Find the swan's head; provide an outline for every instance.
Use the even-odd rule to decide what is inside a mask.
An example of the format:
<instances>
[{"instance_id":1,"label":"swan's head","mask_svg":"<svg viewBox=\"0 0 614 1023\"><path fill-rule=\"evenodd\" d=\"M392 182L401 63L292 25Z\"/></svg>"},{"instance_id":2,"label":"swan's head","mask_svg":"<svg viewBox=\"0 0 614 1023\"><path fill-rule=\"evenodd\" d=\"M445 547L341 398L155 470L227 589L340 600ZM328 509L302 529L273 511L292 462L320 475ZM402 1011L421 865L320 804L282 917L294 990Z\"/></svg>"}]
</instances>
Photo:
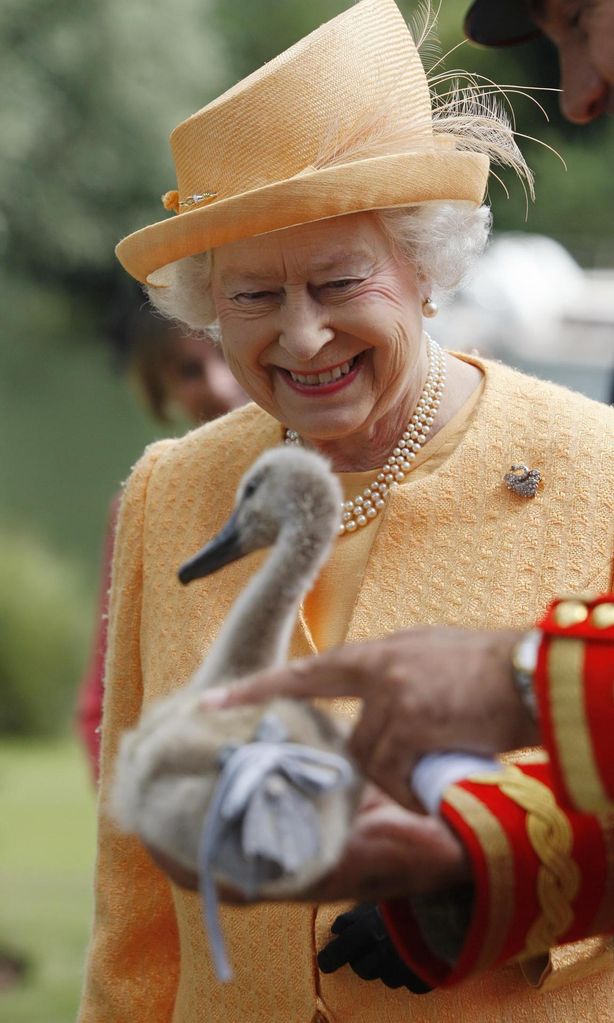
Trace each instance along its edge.
<instances>
[{"instance_id":1,"label":"swan's head","mask_svg":"<svg viewBox=\"0 0 614 1023\"><path fill-rule=\"evenodd\" d=\"M242 479L238 489L234 512L222 530L199 553L179 569L179 580L185 583L209 574L253 551L271 546L282 532L290 537L296 557L303 551L313 559L318 547L319 561L323 560L338 530L342 498L341 489L326 460L318 454L295 447L279 447L262 454Z\"/></svg>"}]
</instances>

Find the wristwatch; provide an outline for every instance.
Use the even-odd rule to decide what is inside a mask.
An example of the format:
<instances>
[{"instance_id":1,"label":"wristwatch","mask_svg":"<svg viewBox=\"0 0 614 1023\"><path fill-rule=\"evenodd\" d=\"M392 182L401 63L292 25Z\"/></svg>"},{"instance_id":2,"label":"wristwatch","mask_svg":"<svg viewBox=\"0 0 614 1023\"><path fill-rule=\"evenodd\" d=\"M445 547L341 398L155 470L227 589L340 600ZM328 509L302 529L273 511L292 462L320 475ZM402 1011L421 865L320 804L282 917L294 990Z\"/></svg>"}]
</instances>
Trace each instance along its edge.
<instances>
[{"instance_id":1,"label":"wristwatch","mask_svg":"<svg viewBox=\"0 0 614 1023\"><path fill-rule=\"evenodd\" d=\"M537 704L534 687L534 677L537 665L538 652L542 639L542 634L538 629L533 629L522 636L518 643L513 647L511 659L515 686L524 706L530 714L533 720L538 720Z\"/></svg>"}]
</instances>

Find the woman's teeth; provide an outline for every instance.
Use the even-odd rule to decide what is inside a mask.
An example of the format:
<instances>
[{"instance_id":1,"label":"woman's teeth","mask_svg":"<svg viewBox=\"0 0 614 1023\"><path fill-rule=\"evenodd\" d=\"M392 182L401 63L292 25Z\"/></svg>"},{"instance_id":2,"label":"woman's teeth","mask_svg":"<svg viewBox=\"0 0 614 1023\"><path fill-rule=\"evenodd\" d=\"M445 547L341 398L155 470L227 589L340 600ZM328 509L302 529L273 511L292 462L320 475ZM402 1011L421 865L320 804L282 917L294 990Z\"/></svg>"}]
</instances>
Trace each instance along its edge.
<instances>
[{"instance_id":1,"label":"woman's teeth","mask_svg":"<svg viewBox=\"0 0 614 1023\"><path fill-rule=\"evenodd\" d=\"M292 380L303 385L323 385L339 379L348 374L355 364L357 356L328 371L316 374L303 375L289 371Z\"/></svg>"}]
</instances>

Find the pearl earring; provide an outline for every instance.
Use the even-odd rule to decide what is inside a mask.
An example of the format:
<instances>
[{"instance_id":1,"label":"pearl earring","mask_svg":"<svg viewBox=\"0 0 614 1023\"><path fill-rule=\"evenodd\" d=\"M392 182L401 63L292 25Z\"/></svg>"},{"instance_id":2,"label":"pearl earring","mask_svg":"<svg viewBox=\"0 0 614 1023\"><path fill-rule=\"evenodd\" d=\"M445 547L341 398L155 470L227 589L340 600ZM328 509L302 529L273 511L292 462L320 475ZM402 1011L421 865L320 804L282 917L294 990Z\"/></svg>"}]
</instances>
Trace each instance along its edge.
<instances>
[{"instance_id":1,"label":"pearl earring","mask_svg":"<svg viewBox=\"0 0 614 1023\"><path fill-rule=\"evenodd\" d=\"M422 308L423 316L428 318L432 318L436 316L438 312L438 305L434 302L430 296L423 301Z\"/></svg>"}]
</instances>

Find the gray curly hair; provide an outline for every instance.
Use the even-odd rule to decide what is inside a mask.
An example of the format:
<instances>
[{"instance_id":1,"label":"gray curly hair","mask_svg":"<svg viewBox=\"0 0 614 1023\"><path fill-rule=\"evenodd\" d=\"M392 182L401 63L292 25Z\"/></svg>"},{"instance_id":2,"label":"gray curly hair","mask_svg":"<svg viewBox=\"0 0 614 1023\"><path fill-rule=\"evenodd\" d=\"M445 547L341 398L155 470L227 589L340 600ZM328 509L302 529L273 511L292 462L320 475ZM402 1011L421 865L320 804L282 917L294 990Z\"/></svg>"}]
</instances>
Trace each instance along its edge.
<instances>
[{"instance_id":1,"label":"gray curly hair","mask_svg":"<svg viewBox=\"0 0 614 1023\"><path fill-rule=\"evenodd\" d=\"M431 202L422 205L374 211L374 215L399 257L415 266L419 275L428 282L434 294L440 297L454 290L468 274L486 246L491 224L490 208L484 206L478 207L456 202ZM146 286L150 301L164 316L186 325L192 330L206 330L215 336L217 325L211 289L212 252L204 252L167 265L164 270L165 285L160 287Z\"/></svg>"}]
</instances>

